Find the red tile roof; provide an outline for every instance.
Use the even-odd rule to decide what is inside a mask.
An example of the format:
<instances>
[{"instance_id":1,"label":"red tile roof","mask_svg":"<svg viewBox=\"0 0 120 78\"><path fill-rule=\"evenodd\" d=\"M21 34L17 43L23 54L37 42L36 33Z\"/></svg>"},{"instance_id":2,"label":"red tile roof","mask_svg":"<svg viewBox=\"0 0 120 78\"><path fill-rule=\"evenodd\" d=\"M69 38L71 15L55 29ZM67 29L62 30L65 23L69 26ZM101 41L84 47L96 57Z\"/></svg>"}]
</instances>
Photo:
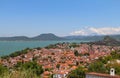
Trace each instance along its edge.
<instances>
[{"instance_id":1,"label":"red tile roof","mask_svg":"<svg viewBox=\"0 0 120 78\"><path fill-rule=\"evenodd\" d=\"M90 73L86 73L86 75L89 75L101 77L114 78L120 78L120 76L116 75L114 76L108 75L110 74L105 74L92 72Z\"/></svg>"}]
</instances>

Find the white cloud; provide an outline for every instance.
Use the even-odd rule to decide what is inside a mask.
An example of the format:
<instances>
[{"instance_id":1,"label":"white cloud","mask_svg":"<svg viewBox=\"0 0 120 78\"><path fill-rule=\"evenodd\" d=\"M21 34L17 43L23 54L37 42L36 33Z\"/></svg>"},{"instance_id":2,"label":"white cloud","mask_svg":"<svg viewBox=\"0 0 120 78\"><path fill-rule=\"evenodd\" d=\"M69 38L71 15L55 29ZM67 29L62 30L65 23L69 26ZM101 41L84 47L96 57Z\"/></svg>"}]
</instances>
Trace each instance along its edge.
<instances>
[{"instance_id":1,"label":"white cloud","mask_svg":"<svg viewBox=\"0 0 120 78\"><path fill-rule=\"evenodd\" d=\"M71 35L86 35L84 36L89 35L109 35L120 34L120 27L107 27L99 28L89 27L91 28L87 28L76 31L72 32Z\"/></svg>"},{"instance_id":2,"label":"white cloud","mask_svg":"<svg viewBox=\"0 0 120 78\"><path fill-rule=\"evenodd\" d=\"M88 34L85 30L81 30L79 31L75 31L70 34L72 35L88 35Z\"/></svg>"}]
</instances>

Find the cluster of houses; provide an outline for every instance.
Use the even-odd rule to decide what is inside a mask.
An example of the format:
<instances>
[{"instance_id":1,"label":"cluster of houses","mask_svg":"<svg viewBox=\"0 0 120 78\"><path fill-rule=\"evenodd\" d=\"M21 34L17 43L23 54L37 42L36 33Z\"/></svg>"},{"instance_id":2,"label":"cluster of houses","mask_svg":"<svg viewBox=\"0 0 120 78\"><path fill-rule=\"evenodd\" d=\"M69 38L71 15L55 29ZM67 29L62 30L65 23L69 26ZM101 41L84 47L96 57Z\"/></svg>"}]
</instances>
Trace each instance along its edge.
<instances>
[{"instance_id":1,"label":"cluster of houses","mask_svg":"<svg viewBox=\"0 0 120 78\"><path fill-rule=\"evenodd\" d=\"M21 55L15 57L11 57L8 59L4 59L1 61L3 65L10 67L11 67L15 65L19 62L24 62L22 63L28 62L34 60L36 60L38 64L42 65L45 71L43 74L43 78L48 78L50 74L54 74L53 78L65 78L68 73L73 70L77 68L78 65L85 66L86 66L92 62L93 61L99 58L100 57L104 56L109 55L111 51L118 49L120 49L120 47L114 47L102 45L92 45L92 46L88 44L79 44L79 47L71 48L67 47L70 45L65 43L64 44L60 45L62 44L55 45L59 47L55 48L51 48L49 49L43 48L39 50L35 49L25 54L21 54ZM74 51L77 50L79 54L82 54L79 56L75 56Z\"/></svg>"}]
</instances>

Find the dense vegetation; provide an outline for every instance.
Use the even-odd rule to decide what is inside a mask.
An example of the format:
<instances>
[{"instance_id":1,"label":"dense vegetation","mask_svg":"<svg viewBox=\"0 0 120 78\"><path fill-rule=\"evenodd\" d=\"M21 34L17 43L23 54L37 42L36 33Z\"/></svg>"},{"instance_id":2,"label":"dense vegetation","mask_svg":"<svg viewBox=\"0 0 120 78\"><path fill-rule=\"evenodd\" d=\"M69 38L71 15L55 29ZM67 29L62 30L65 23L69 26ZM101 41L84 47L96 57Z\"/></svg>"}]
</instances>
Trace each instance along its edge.
<instances>
[{"instance_id":1,"label":"dense vegetation","mask_svg":"<svg viewBox=\"0 0 120 78\"><path fill-rule=\"evenodd\" d=\"M74 53L75 56L79 56L79 54L77 50L75 50Z\"/></svg>"},{"instance_id":2,"label":"dense vegetation","mask_svg":"<svg viewBox=\"0 0 120 78\"><path fill-rule=\"evenodd\" d=\"M10 67L8 70L8 68L1 65L0 66L0 78L41 78L41 74L43 73L43 69L41 65L39 65L35 62L28 62L26 63L19 63L14 67L10 69Z\"/></svg>"},{"instance_id":3,"label":"dense vegetation","mask_svg":"<svg viewBox=\"0 0 120 78\"><path fill-rule=\"evenodd\" d=\"M117 62L117 60L120 60L120 50L116 50L116 51L111 52L111 54L107 56L103 57L101 57L97 60L96 60L92 63L87 66L85 67L87 68L79 67L76 69L72 71L68 74L68 78L85 78L85 73L87 72L91 72L104 73L109 74L110 69L113 68L115 69L115 73L118 75L120 75L120 63ZM74 53L77 57L79 55L77 51L74 52Z\"/></svg>"},{"instance_id":4,"label":"dense vegetation","mask_svg":"<svg viewBox=\"0 0 120 78\"><path fill-rule=\"evenodd\" d=\"M119 62L120 58L120 51L119 50L111 52L111 54L107 56L99 58L99 59L89 65L88 70L91 72L106 73L109 73L110 69L113 68L115 69L116 74L120 75L120 63L117 62L117 59Z\"/></svg>"},{"instance_id":5,"label":"dense vegetation","mask_svg":"<svg viewBox=\"0 0 120 78\"><path fill-rule=\"evenodd\" d=\"M58 44L52 44L45 47L47 49L54 48L52 49L57 48L58 48L57 45Z\"/></svg>"},{"instance_id":6,"label":"dense vegetation","mask_svg":"<svg viewBox=\"0 0 120 78\"><path fill-rule=\"evenodd\" d=\"M67 78L85 78L85 71L86 71L84 67L78 67L78 68L72 71L68 74Z\"/></svg>"},{"instance_id":7,"label":"dense vegetation","mask_svg":"<svg viewBox=\"0 0 120 78\"><path fill-rule=\"evenodd\" d=\"M79 44L75 43L72 43L68 46L71 48L79 47Z\"/></svg>"},{"instance_id":8,"label":"dense vegetation","mask_svg":"<svg viewBox=\"0 0 120 78\"><path fill-rule=\"evenodd\" d=\"M3 66L3 65L0 64L0 76L3 76L8 70L8 68Z\"/></svg>"},{"instance_id":9,"label":"dense vegetation","mask_svg":"<svg viewBox=\"0 0 120 78\"><path fill-rule=\"evenodd\" d=\"M105 73L106 72L106 68L102 62L101 61L97 61L89 65L88 69L91 73L92 72Z\"/></svg>"}]
</instances>

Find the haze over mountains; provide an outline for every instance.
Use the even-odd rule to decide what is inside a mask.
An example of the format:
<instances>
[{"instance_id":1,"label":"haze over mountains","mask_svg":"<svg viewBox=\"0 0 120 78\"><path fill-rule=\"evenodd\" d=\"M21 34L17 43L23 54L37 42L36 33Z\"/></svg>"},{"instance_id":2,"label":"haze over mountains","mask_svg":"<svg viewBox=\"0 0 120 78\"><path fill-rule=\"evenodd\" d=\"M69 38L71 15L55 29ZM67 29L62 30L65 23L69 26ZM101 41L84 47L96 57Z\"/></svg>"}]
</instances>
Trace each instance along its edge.
<instances>
[{"instance_id":1,"label":"haze over mountains","mask_svg":"<svg viewBox=\"0 0 120 78\"><path fill-rule=\"evenodd\" d=\"M47 40L65 40L65 38L59 37L51 33L47 33L49 34L41 34L37 36L31 38L26 36L22 36L8 37L0 37L0 41L21 41L19 40L24 41L33 41L31 40L35 41L44 40L42 41Z\"/></svg>"},{"instance_id":2,"label":"haze over mountains","mask_svg":"<svg viewBox=\"0 0 120 78\"><path fill-rule=\"evenodd\" d=\"M105 36L103 40L96 41L92 42L88 42L88 44L103 45L110 46L120 46L120 41L116 40L116 39L109 36Z\"/></svg>"},{"instance_id":3,"label":"haze over mountains","mask_svg":"<svg viewBox=\"0 0 120 78\"><path fill-rule=\"evenodd\" d=\"M46 33L48 34L41 34L37 36L33 37L29 38L31 37L24 36L20 36L8 37L0 37L0 41L41 41L54 40L85 40L92 41L96 41L104 39L104 35L98 36L99 35L93 36L70 36L60 37L55 35L51 33ZM111 37L117 39L119 42L120 38L120 35L110 35Z\"/></svg>"}]
</instances>

